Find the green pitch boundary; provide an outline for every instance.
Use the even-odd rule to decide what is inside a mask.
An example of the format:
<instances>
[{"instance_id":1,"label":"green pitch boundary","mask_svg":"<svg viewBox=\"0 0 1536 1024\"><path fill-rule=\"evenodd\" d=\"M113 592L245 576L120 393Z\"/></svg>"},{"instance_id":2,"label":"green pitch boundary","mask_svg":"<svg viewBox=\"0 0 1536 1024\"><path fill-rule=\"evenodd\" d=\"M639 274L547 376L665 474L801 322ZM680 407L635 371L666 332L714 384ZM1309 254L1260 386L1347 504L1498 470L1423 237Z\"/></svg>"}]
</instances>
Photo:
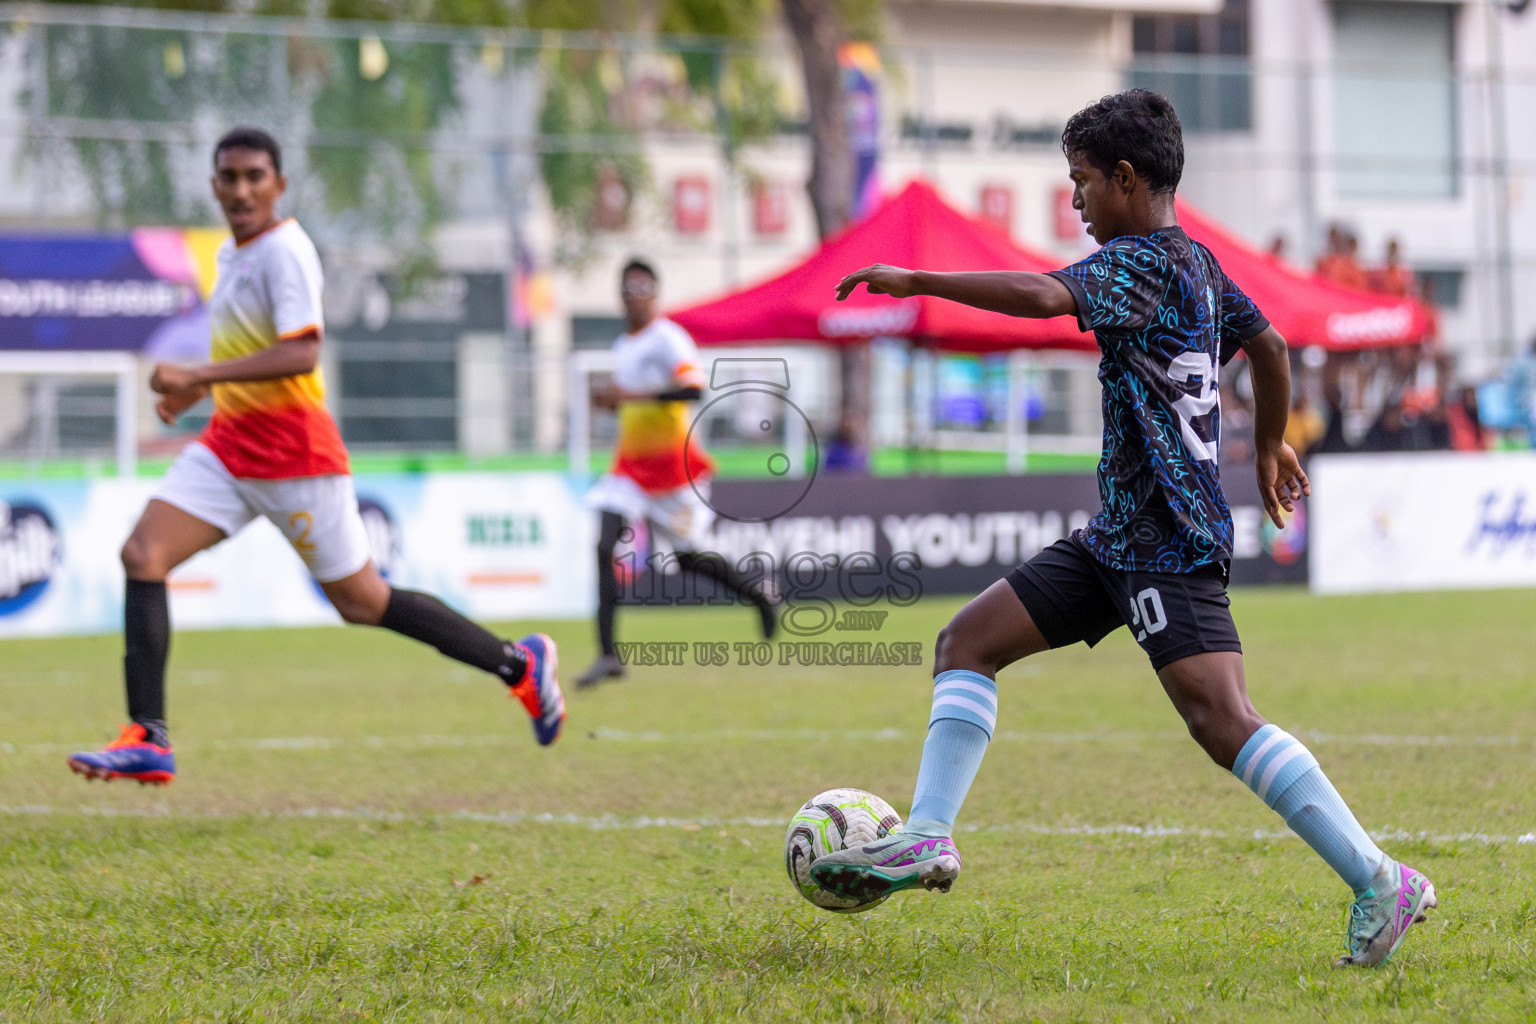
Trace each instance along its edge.
<instances>
[{"instance_id":1,"label":"green pitch boundary","mask_svg":"<svg viewBox=\"0 0 1536 1024\"><path fill-rule=\"evenodd\" d=\"M409 453L363 452L352 452L352 466L355 473L525 472L563 472L568 464L564 453L472 457L456 452ZM877 450L870 459L873 475L887 477L939 475L1004 475L1007 471L1003 453L886 448ZM35 464L26 460L0 460L0 480L35 479L87 479L116 477L115 467L109 459L74 458L46 460ZM739 448L713 451L721 479L768 478L767 460L772 450ZM1032 454L1027 458L1026 473L1091 473L1097 465L1097 455ZM155 478L163 474L171 461L169 457L140 459L137 476ZM607 469L611 455L602 451L590 459L591 472L596 475Z\"/></svg>"}]
</instances>

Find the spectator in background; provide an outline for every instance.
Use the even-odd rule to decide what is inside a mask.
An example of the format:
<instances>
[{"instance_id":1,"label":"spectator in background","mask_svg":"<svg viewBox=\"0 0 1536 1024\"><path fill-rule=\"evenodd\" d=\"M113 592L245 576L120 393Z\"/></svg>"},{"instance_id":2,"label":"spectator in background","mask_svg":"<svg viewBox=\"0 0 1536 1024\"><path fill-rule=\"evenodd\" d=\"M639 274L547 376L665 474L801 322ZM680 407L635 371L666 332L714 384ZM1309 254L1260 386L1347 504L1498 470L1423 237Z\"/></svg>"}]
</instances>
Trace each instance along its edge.
<instances>
[{"instance_id":1,"label":"spectator in background","mask_svg":"<svg viewBox=\"0 0 1536 1024\"><path fill-rule=\"evenodd\" d=\"M1298 391L1294 396L1284 438L1300 457L1305 457L1315 448L1327 433L1327 424L1324 418L1311 403L1305 392Z\"/></svg>"},{"instance_id":2,"label":"spectator in background","mask_svg":"<svg viewBox=\"0 0 1536 1024\"><path fill-rule=\"evenodd\" d=\"M1479 414L1476 388L1469 385L1461 388L1458 400L1447 404L1446 413L1450 447L1459 451L1484 451L1492 447L1493 441L1492 431L1482 425Z\"/></svg>"},{"instance_id":3,"label":"spectator in background","mask_svg":"<svg viewBox=\"0 0 1536 1024\"><path fill-rule=\"evenodd\" d=\"M1323 381L1323 395L1325 406L1322 415L1325 422L1325 431L1313 450L1319 453L1344 453L1353 449L1345 432L1345 403L1342 374L1345 357L1335 354L1330 356L1324 368Z\"/></svg>"},{"instance_id":4,"label":"spectator in background","mask_svg":"<svg viewBox=\"0 0 1536 1024\"><path fill-rule=\"evenodd\" d=\"M1443 451L1451 448L1451 430L1449 420L1449 410L1445 401L1443 392L1437 391L1435 402L1421 412L1418 421L1416 441L1420 446L1419 450L1430 450Z\"/></svg>"},{"instance_id":5,"label":"spectator in background","mask_svg":"<svg viewBox=\"0 0 1536 1024\"><path fill-rule=\"evenodd\" d=\"M1350 288L1365 289L1369 286L1368 277L1357 261L1358 239L1337 223L1329 227L1327 251L1317 262L1316 273L1327 280Z\"/></svg>"},{"instance_id":6,"label":"spectator in background","mask_svg":"<svg viewBox=\"0 0 1536 1024\"><path fill-rule=\"evenodd\" d=\"M868 456L865 448L860 442L861 433L857 417L850 411L845 411L839 422L838 428L831 436L826 447L823 466L826 471L836 473L866 473L868 469Z\"/></svg>"},{"instance_id":7,"label":"spectator in background","mask_svg":"<svg viewBox=\"0 0 1536 1024\"><path fill-rule=\"evenodd\" d=\"M1382 294L1400 297L1409 297L1417 294L1416 278L1411 270L1401 264L1401 242L1395 237L1387 241L1385 264L1371 275L1371 284L1374 290Z\"/></svg>"},{"instance_id":8,"label":"spectator in background","mask_svg":"<svg viewBox=\"0 0 1536 1024\"><path fill-rule=\"evenodd\" d=\"M1224 463L1252 459L1255 449L1255 425L1253 412L1252 387L1246 373L1241 368L1238 372L1230 373L1220 389L1220 460Z\"/></svg>"},{"instance_id":9,"label":"spectator in background","mask_svg":"<svg viewBox=\"0 0 1536 1024\"><path fill-rule=\"evenodd\" d=\"M1387 401L1378 419L1372 424L1359 449L1368 452L1397 452L1413 450L1421 447L1414 424L1408 422L1400 399L1395 396Z\"/></svg>"},{"instance_id":10,"label":"spectator in background","mask_svg":"<svg viewBox=\"0 0 1536 1024\"><path fill-rule=\"evenodd\" d=\"M1343 228L1337 222L1329 226L1325 245L1322 253L1318 258L1315 265L1315 272L1317 276L1330 280L1334 280L1334 266L1343 254L1344 246L1343 238L1344 234Z\"/></svg>"},{"instance_id":11,"label":"spectator in background","mask_svg":"<svg viewBox=\"0 0 1536 1024\"><path fill-rule=\"evenodd\" d=\"M1533 338L1526 351L1511 360L1505 368L1504 381L1513 414L1511 427L1519 440L1536 448L1536 398L1536 338ZM1523 430L1524 438L1518 437Z\"/></svg>"},{"instance_id":12,"label":"spectator in background","mask_svg":"<svg viewBox=\"0 0 1536 1024\"><path fill-rule=\"evenodd\" d=\"M1355 289L1364 290L1369 289L1369 277L1359 262L1359 238L1352 233L1346 233L1343 260L1338 264L1339 283Z\"/></svg>"},{"instance_id":13,"label":"spectator in background","mask_svg":"<svg viewBox=\"0 0 1536 1024\"><path fill-rule=\"evenodd\" d=\"M1273 236L1267 249L1267 253L1271 262L1276 263L1282 263L1286 261L1287 242L1284 234L1278 233Z\"/></svg>"}]
</instances>

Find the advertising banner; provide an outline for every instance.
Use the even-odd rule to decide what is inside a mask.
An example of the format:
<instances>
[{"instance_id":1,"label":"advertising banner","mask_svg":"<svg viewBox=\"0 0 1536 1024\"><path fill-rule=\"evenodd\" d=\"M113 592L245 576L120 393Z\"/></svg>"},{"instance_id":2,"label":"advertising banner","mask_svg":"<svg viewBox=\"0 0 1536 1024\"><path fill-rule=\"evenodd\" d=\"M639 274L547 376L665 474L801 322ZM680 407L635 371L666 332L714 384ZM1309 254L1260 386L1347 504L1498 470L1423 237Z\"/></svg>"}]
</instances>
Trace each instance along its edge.
<instances>
[{"instance_id":1,"label":"advertising banner","mask_svg":"<svg viewBox=\"0 0 1536 1024\"><path fill-rule=\"evenodd\" d=\"M718 481L710 499L720 516L712 528L710 549L733 561L756 550L768 553L781 570L795 571L792 558L806 552L845 559L856 552L872 553L886 574L904 552L916 559L896 568L915 577L923 594L977 594L1022 561L1084 524L1100 507L1097 480L1092 474L895 478L821 476L813 480ZM1223 471L1223 482L1233 513L1235 536L1232 578L1233 584L1306 583L1306 509L1291 517L1286 530L1278 531L1264 515L1251 464L1240 464ZM820 586L801 589L830 595L836 591L835 566L823 559L828 574Z\"/></svg>"},{"instance_id":2,"label":"advertising banner","mask_svg":"<svg viewBox=\"0 0 1536 1024\"><path fill-rule=\"evenodd\" d=\"M1536 452L1462 453L1458 452L1319 457L1312 464L1314 541L1311 554L1311 587L1321 593L1536 586Z\"/></svg>"},{"instance_id":3,"label":"advertising banner","mask_svg":"<svg viewBox=\"0 0 1536 1024\"><path fill-rule=\"evenodd\" d=\"M216 277L216 250L228 233L220 229L141 228L122 235L68 236L0 235L0 349L44 351L137 351L162 359L196 358L207 354L209 332L205 303Z\"/></svg>"},{"instance_id":4,"label":"advertising banner","mask_svg":"<svg viewBox=\"0 0 1536 1024\"><path fill-rule=\"evenodd\" d=\"M1100 502L1091 474L1006 477L871 478L822 476L813 480L716 481L710 501L721 514L705 539L705 548L734 562L755 552L767 553L790 598L861 596L874 587L893 599L979 592L1046 545L1084 524ZM595 609L596 516L583 503L584 482L556 473L359 474L355 487L377 565L396 585L427 590L477 619L583 618ZM115 632L121 627L123 579L118 553L157 482L115 479L88 481L0 481L0 637ZM340 620L275 527L258 519L237 536L191 559L169 579L174 623L179 629L334 624ZM1249 471L1229 474L1236 533L1233 579L1237 584L1305 581L1305 516L1281 535L1265 522ZM665 602L689 583L670 569L648 572L644 530L626 548L622 590L626 603Z\"/></svg>"},{"instance_id":5,"label":"advertising banner","mask_svg":"<svg viewBox=\"0 0 1536 1024\"><path fill-rule=\"evenodd\" d=\"M595 571L587 554L596 545L593 518L580 504L580 493L562 474L468 474L358 476L355 482L376 562L394 584L431 591L470 616L487 620L590 615L595 602ZM112 633L122 628L123 575L117 553L155 487L154 480L0 482L0 636ZM185 563L169 579L173 621L179 629L329 624L340 621L285 540L269 523L259 519L233 538Z\"/></svg>"}]
</instances>

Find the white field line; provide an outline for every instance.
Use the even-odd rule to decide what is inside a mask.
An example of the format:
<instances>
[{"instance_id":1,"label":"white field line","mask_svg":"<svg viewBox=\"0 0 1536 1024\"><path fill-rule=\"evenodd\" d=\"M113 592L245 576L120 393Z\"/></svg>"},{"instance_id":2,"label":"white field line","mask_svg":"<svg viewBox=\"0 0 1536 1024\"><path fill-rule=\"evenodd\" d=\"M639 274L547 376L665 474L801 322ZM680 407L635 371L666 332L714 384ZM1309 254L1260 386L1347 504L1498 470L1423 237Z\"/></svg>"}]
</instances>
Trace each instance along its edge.
<instances>
[{"instance_id":1,"label":"white field line","mask_svg":"<svg viewBox=\"0 0 1536 1024\"><path fill-rule=\"evenodd\" d=\"M0 805L0 815L13 817L85 815L93 817L198 820L235 820L247 818L287 820L333 819L401 823L423 823L445 817L458 821L513 826L573 826L597 831L662 829L747 828L784 829L784 820L760 817L708 818L560 814L512 811L480 812L462 810L443 815L411 811L314 807L281 810L221 811L176 811L163 804L151 808L53 807L42 805ZM1299 838L1288 830L1226 830L1178 826L1121 824L1060 826L1020 823L958 825L957 832L1011 833L1058 837L1088 837L1250 839L1258 841L1293 840ZM1515 836L1479 832L1437 833L1391 829L1372 832L1373 838L1383 841L1419 841L1497 846L1507 845L1536 846L1536 832Z\"/></svg>"},{"instance_id":2,"label":"white field line","mask_svg":"<svg viewBox=\"0 0 1536 1024\"><path fill-rule=\"evenodd\" d=\"M317 736L177 740L181 750L241 750L294 751L369 748L376 749L477 747L527 742L523 731L480 734L331 737ZM918 742L922 734L903 730L729 729L686 732L632 731L600 727L585 733L588 740L622 743L691 744L745 742L875 742L904 740ZM1317 730L1299 730L1296 735L1311 744L1413 747L1536 748L1536 736L1506 735L1413 735L1325 733ZM1159 742L1190 743L1185 731L997 732L994 741L1045 744L1125 744ZM101 744L99 739L68 744L52 743L20 744L0 741L0 755L53 755L93 749ZM567 741L580 742L583 737L580 730L572 730Z\"/></svg>"}]
</instances>

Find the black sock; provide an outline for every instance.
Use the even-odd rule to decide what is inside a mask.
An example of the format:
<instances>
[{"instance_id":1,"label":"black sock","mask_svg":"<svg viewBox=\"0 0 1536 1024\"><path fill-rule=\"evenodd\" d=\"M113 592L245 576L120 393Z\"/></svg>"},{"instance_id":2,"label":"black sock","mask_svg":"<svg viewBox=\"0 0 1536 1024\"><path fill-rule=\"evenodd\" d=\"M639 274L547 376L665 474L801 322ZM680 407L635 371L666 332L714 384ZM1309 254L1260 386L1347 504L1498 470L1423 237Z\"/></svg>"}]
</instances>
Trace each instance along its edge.
<instances>
[{"instance_id":1,"label":"black sock","mask_svg":"<svg viewBox=\"0 0 1536 1024\"><path fill-rule=\"evenodd\" d=\"M603 655L611 657L615 656L616 650L614 643L614 622L617 604L617 583L613 562L613 556L619 535L624 525L624 519L615 513L604 511L601 517L600 537L597 551L598 565L598 592L599 602L597 618L600 645Z\"/></svg>"},{"instance_id":2,"label":"black sock","mask_svg":"<svg viewBox=\"0 0 1536 1024\"><path fill-rule=\"evenodd\" d=\"M749 583L748 578L726 562L722 556L713 553L677 552L679 567L685 571L716 581L749 603L760 605L767 603L762 588Z\"/></svg>"},{"instance_id":3,"label":"black sock","mask_svg":"<svg viewBox=\"0 0 1536 1024\"><path fill-rule=\"evenodd\" d=\"M148 581L128 579L126 583L124 627L125 651L123 662L129 718L144 726L155 742L166 746L164 682L170 642L170 625L166 585L163 581Z\"/></svg>"},{"instance_id":4,"label":"black sock","mask_svg":"<svg viewBox=\"0 0 1536 1024\"><path fill-rule=\"evenodd\" d=\"M769 593L769 585L766 579L760 578L754 583L717 553L678 552L677 556L680 567L684 570L716 581L756 607L759 611L761 628L765 639L771 639L777 631L777 609Z\"/></svg>"},{"instance_id":5,"label":"black sock","mask_svg":"<svg viewBox=\"0 0 1536 1024\"><path fill-rule=\"evenodd\" d=\"M451 609L435 597L424 593L393 588L380 626L432 646L448 657L496 675L508 685L515 685L522 680L527 664L522 651Z\"/></svg>"}]
</instances>

